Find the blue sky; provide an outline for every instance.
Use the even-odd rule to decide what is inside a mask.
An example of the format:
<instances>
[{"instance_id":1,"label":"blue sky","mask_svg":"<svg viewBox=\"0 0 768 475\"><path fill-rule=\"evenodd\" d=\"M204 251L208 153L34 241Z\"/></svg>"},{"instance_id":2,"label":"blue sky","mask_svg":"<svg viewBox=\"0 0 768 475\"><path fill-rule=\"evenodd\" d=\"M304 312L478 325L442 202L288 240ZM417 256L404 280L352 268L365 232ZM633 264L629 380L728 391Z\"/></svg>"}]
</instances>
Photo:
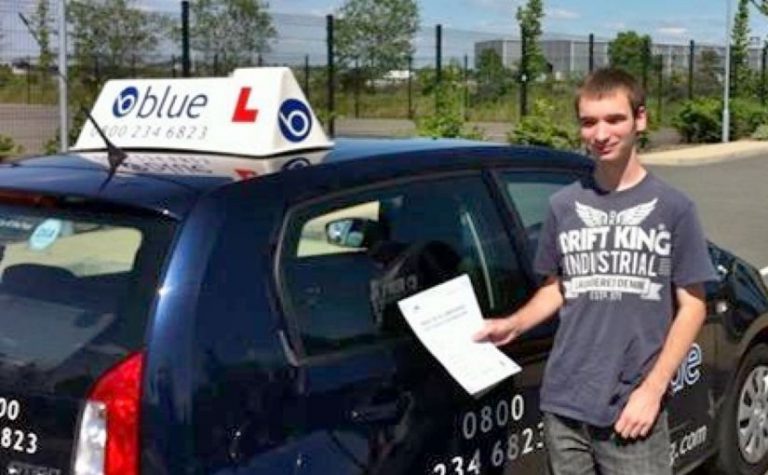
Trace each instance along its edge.
<instances>
[{"instance_id":1,"label":"blue sky","mask_svg":"<svg viewBox=\"0 0 768 475\"><path fill-rule=\"evenodd\" d=\"M726 0L562 0L552 1L544 0L546 14L544 22L545 33L585 35L589 33L611 38L619 31L631 29L652 35L655 41L686 42L691 39L703 42L723 43L725 34ZM442 23L444 27L507 34L516 34L514 13L522 0L421 0L420 5L422 24L427 25ZM342 0L270 0L271 11L277 12L325 15L332 12L342 4ZM768 19L752 9L751 13L752 35L765 38L768 33ZM731 0L734 15L737 0Z\"/></svg>"}]
</instances>

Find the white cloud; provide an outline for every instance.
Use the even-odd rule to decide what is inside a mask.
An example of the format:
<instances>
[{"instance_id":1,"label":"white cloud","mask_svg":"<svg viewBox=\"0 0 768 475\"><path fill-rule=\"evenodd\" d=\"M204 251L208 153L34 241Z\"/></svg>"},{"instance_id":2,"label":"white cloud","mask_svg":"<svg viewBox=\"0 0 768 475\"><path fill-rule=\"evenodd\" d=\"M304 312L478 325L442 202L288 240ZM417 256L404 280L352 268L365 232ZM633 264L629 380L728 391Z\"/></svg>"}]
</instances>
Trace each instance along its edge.
<instances>
[{"instance_id":1,"label":"white cloud","mask_svg":"<svg viewBox=\"0 0 768 475\"><path fill-rule=\"evenodd\" d=\"M668 36L679 37L686 36L688 33L688 29L683 27L661 27L656 29L657 33Z\"/></svg>"},{"instance_id":2,"label":"white cloud","mask_svg":"<svg viewBox=\"0 0 768 475\"><path fill-rule=\"evenodd\" d=\"M569 20L581 18L580 14L576 12L560 8L554 8L550 9L547 9L545 13L547 19L564 20Z\"/></svg>"},{"instance_id":3,"label":"white cloud","mask_svg":"<svg viewBox=\"0 0 768 475\"><path fill-rule=\"evenodd\" d=\"M520 0L469 0L469 3L483 10L489 10L506 14L514 14L519 6L521 6L523 2Z\"/></svg>"}]
</instances>

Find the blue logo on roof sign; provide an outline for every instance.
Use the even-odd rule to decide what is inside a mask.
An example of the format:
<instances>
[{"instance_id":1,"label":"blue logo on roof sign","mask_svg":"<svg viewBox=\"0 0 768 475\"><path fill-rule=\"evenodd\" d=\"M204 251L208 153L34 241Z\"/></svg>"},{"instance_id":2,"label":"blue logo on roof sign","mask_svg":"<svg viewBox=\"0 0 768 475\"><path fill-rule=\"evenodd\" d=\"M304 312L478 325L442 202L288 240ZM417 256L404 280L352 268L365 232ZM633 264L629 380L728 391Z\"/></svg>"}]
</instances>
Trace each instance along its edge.
<instances>
[{"instance_id":1,"label":"blue logo on roof sign","mask_svg":"<svg viewBox=\"0 0 768 475\"><path fill-rule=\"evenodd\" d=\"M135 86L128 86L119 93L113 104L113 115L118 118L124 117L135 111L135 118L142 119L178 119L197 119L208 104L208 96L202 93L194 94L176 92L170 85L163 88L148 86L145 90L139 91Z\"/></svg>"},{"instance_id":2,"label":"blue logo on roof sign","mask_svg":"<svg viewBox=\"0 0 768 475\"><path fill-rule=\"evenodd\" d=\"M287 99L281 105L278 116L278 120L281 132L286 139L292 142L299 142L305 139L310 133L312 126L312 120L310 111L307 105L296 99Z\"/></svg>"},{"instance_id":3,"label":"blue logo on roof sign","mask_svg":"<svg viewBox=\"0 0 768 475\"><path fill-rule=\"evenodd\" d=\"M138 102L139 94L137 88L130 86L123 89L117 97L113 105L113 115L119 118L125 116L131 112Z\"/></svg>"},{"instance_id":4,"label":"blue logo on roof sign","mask_svg":"<svg viewBox=\"0 0 768 475\"><path fill-rule=\"evenodd\" d=\"M293 170L306 167L310 165L309 160L303 157L298 157L287 162L282 166L282 170L285 171L289 170Z\"/></svg>"}]
</instances>

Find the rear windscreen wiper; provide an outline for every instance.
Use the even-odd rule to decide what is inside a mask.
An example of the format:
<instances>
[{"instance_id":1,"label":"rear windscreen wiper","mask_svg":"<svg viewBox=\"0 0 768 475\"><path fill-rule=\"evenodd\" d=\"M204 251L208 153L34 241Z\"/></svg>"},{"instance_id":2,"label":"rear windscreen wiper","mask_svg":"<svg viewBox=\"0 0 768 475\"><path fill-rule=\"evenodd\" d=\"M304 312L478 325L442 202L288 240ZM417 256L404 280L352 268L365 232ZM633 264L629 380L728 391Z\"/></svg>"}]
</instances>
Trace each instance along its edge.
<instances>
[{"instance_id":1,"label":"rear windscreen wiper","mask_svg":"<svg viewBox=\"0 0 768 475\"><path fill-rule=\"evenodd\" d=\"M81 105L80 112L85 114L105 143L107 150L107 158L109 166L108 176L99 188L102 189L107 185L114 175L119 167L125 160L128 157L127 153L115 145L111 142L93 117L88 109ZM40 48L42 48L41 43L34 30L29 22L22 13L17 13L26 27L28 31ZM56 69L56 74L68 84L68 79L62 75L60 71Z\"/></svg>"}]
</instances>

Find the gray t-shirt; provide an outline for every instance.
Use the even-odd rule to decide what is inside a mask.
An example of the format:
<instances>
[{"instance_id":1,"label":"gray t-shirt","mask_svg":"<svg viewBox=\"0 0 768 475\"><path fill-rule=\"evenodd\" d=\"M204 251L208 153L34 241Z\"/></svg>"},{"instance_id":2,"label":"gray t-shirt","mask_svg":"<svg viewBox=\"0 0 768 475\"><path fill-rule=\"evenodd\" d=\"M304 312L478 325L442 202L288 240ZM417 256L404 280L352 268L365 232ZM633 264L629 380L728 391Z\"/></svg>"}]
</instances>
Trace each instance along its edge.
<instances>
[{"instance_id":1,"label":"gray t-shirt","mask_svg":"<svg viewBox=\"0 0 768 475\"><path fill-rule=\"evenodd\" d=\"M600 189L590 178L572 184L551 196L549 213L543 225L534 265L537 274L559 276L565 302L559 313L560 323L546 369L541 391L541 410L600 426L610 426L615 422L629 395L651 369L664 343L674 312L674 288L716 279L694 204L684 195L649 173L631 189L608 192Z\"/></svg>"}]
</instances>

